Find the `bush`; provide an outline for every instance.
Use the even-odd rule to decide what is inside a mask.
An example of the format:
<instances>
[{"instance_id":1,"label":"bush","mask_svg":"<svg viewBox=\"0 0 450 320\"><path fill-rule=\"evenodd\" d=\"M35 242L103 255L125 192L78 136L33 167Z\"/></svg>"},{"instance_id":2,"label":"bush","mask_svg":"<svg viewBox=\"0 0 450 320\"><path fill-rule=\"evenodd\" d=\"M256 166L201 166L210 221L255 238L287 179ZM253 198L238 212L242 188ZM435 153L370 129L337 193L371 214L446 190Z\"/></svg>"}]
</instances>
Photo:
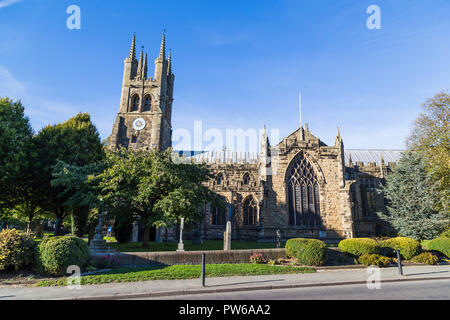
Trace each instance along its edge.
<instances>
[{"instance_id":1,"label":"bush","mask_svg":"<svg viewBox=\"0 0 450 320\"><path fill-rule=\"evenodd\" d=\"M450 238L450 229L448 229L442 233L439 237L440 238Z\"/></svg>"},{"instance_id":2,"label":"bush","mask_svg":"<svg viewBox=\"0 0 450 320\"><path fill-rule=\"evenodd\" d=\"M394 238L382 241L380 244L382 248L390 248L394 250L399 250L401 255L404 259L409 260L413 257L421 253L421 247L420 243L416 240L410 238L402 237Z\"/></svg>"},{"instance_id":3,"label":"bush","mask_svg":"<svg viewBox=\"0 0 450 320\"><path fill-rule=\"evenodd\" d=\"M33 260L34 240L30 237L25 234L21 233L15 229L3 229L0 233L0 270L3 270L11 268L18 270L22 268L30 266L32 264Z\"/></svg>"},{"instance_id":4,"label":"bush","mask_svg":"<svg viewBox=\"0 0 450 320\"><path fill-rule=\"evenodd\" d=\"M443 254L448 258L450 258L450 238L435 238L437 239L430 240L425 243L424 244L426 249L431 251L431 250L439 252Z\"/></svg>"},{"instance_id":5,"label":"bush","mask_svg":"<svg viewBox=\"0 0 450 320\"><path fill-rule=\"evenodd\" d=\"M411 261L416 263L420 263L432 265L436 265L438 263L439 259L438 257L429 252L424 252L412 258Z\"/></svg>"},{"instance_id":6,"label":"bush","mask_svg":"<svg viewBox=\"0 0 450 320\"><path fill-rule=\"evenodd\" d=\"M348 253L352 255L357 257L368 254L378 254L380 250L380 247L377 241L372 239L366 238L356 238L352 239L347 239L343 240L338 244L338 248L343 252Z\"/></svg>"},{"instance_id":7,"label":"bush","mask_svg":"<svg viewBox=\"0 0 450 320\"><path fill-rule=\"evenodd\" d=\"M52 237L44 240L36 247L35 260L35 267L39 274L60 276L61 275L65 275L68 266L75 265L79 266L80 268L85 265L89 257L89 250L86 242L79 238L72 236L64 236L60 237Z\"/></svg>"},{"instance_id":8,"label":"bush","mask_svg":"<svg viewBox=\"0 0 450 320\"><path fill-rule=\"evenodd\" d=\"M262 264L266 263L266 258L261 254L257 253L251 256L250 257L250 262L254 264Z\"/></svg>"},{"instance_id":9,"label":"bush","mask_svg":"<svg viewBox=\"0 0 450 320\"><path fill-rule=\"evenodd\" d=\"M303 265L316 266L324 265L327 260L327 249L326 245L323 241L315 239L291 239L286 242L286 254L291 257L295 257L298 263Z\"/></svg>"},{"instance_id":10,"label":"bush","mask_svg":"<svg viewBox=\"0 0 450 320\"><path fill-rule=\"evenodd\" d=\"M375 254L365 254L361 256L360 256L358 260L359 263L368 266L372 266L385 267L391 264L391 259L387 257L381 255Z\"/></svg>"}]
</instances>

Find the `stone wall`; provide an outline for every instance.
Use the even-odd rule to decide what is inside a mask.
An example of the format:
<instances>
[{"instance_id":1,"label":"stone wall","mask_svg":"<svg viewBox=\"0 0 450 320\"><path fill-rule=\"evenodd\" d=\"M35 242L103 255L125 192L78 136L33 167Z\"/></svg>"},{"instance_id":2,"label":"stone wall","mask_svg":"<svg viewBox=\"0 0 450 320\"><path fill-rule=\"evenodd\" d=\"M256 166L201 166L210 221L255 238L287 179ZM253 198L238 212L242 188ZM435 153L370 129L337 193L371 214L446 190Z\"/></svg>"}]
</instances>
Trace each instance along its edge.
<instances>
[{"instance_id":1,"label":"stone wall","mask_svg":"<svg viewBox=\"0 0 450 320\"><path fill-rule=\"evenodd\" d=\"M206 264L213 264L236 263L250 263L250 256L256 253L261 253L268 259L277 259L285 257L285 249L255 249L255 250L205 251L168 252L147 252L125 253L116 253L111 255L116 257L120 266L144 266L189 264L196 265L201 264L202 257L202 253L206 253Z\"/></svg>"}]
</instances>

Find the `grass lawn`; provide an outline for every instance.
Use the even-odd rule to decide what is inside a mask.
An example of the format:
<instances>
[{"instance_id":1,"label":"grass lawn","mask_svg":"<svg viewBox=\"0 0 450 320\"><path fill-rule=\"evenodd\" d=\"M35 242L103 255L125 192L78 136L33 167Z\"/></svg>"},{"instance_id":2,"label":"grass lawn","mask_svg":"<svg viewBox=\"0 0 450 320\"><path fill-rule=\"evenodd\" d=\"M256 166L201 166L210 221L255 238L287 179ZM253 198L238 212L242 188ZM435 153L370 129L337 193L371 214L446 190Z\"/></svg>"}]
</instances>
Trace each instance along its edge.
<instances>
[{"instance_id":1,"label":"grass lawn","mask_svg":"<svg viewBox=\"0 0 450 320\"><path fill-rule=\"evenodd\" d=\"M108 243L108 245L120 252L146 252L169 251L176 251L177 249L178 243L174 242L170 242L166 245L165 243L154 242L150 242L148 247L144 248L141 243L128 243L124 244L114 243ZM204 241L202 245L198 244L194 244L190 241L185 242L185 250L188 251L219 250L223 250L223 240L211 241ZM276 248L276 244L274 243L244 242L246 241L232 241L231 246L232 250L247 249L263 249ZM284 248L285 243L281 243L281 247Z\"/></svg>"},{"instance_id":2,"label":"grass lawn","mask_svg":"<svg viewBox=\"0 0 450 320\"><path fill-rule=\"evenodd\" d=\"M81 277L81 285L87 285L126 282L131 282L155 280L170 280L195 279L201 277L201 265L175 265L173 266L148 268L144 269L136 269L124 268L116 269L103 273L95 275L90 275ZM206 277L213 277L239 276L260 275L283 274L308 273L316 273L315 269L307 267L281 266L274 266L258 264L224 264L212 265L206 265ZM57 280L41 281L35 286L65 286L67 282L67 278L62 278Z\"/></svg>"}]
</instances>

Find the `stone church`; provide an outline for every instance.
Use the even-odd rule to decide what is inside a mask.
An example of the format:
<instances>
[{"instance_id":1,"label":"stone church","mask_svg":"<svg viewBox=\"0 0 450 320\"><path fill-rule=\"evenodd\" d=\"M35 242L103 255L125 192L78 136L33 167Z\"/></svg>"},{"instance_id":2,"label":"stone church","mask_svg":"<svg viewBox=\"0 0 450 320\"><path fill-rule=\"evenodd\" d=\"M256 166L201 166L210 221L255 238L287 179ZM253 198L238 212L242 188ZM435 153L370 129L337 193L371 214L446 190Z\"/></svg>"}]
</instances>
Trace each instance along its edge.
<instances>
[{"instance_id":1,"label":"stone church","mask_svg":"<svg viewBox=\"0 0 450 320\"><path fill-rule=\"evenodd\" d=\"M327 145L312 133L306 124L272 147L265 129L258 154L240 153L229 151L205 152L174 152L174 157L180 154L192 161L206 164L215 175L215 179L209 181L208 186L224 199L227 210L208 205L202 208L203 221L192 227L185 238L222 239L227 221L231 221L233 239L259 241L273 241L278 231L283 239L302 237L333 239L378 235L389 228L377 218L376 212L385 210L384 197L376 192L376 188L384 182L385 177L401 156L401 150L345 150L343 139L338 130L334 145ZM165 36L163 36L159 54L155 61L154 77L148 75L147 55L142 53L137 61L135 36L133 36L130 52L125 61L120 106L108 144L112 150L120 148L148 150L154 149L165 150L171 147L172 129L171 121L174 84L171 55L166 58ZM175 227L168 233L172 240L177 238L177 231ZM154 240L160 240L164 233L155 229Z\"/></svg>"}]
</instances>

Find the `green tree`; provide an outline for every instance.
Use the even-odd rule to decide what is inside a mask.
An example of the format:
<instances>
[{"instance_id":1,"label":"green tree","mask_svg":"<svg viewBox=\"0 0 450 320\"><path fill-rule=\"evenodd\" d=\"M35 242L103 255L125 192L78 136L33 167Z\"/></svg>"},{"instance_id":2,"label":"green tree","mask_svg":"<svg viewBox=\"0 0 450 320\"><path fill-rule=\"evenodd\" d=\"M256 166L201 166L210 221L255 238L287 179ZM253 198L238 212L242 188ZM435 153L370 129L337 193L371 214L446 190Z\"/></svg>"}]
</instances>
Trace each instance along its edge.
<instances>
[{"instance_id":1,"label":"green tree","mask_svg":"<svg viewBox=\"0 0 450 320\"><path fill-rule=\"evenodd\" d=\"M411 152L405 152L394 169L386 178L386 185L381 187L381 191L387 200L387 214L380 212L378 214L381 219L390 223L403 236L410 237L418 240L431 239L439 235L449 222L449 214L436 210L436 202L439 201L437 186L432 177L426 170L427 164L425 160L419 153Z\"/></svg>"},{"instance_id":2,"label":"green tree","mask_svg":"<svg viewBox=\"0 0 450 320\"><path fill-rule=\"evenodd\" d=\"M419 153L425 158L427 171L432 175L434 181L438 182L439 198L439 210L444 211L449 210L450 198L450 130L449 126L450 114L450 95L442 91L434 97L426 101L423 105L424 112L420 114L407 141L409 150Z\"/></svg>"},{"instance_id":3,"label":"green tree","mask_svg":"<svg viewBox=\"0 0 450 320\"><path fill-rule=\"evenodd\" d=\"M86 166L103 160L105 155L98 131L87 113L79 113L74 117L63 123L48 126L42 129L38 134L35 139L37 154L37 158L40 163L41 172L39 184L41 188L43 196L40 202L41 207L53 213L60 224L67 215L67 211L65 205L71 195L65 192L65 186L52 186L51 182L53 178L52 174L55 166L59 160L69 165ZM60 228L57 228L56 235L60 234Z\"/></svg>"},{"instance_id":4,"label":"green tree","mask_svg":"<svg viewBox=\"0 0 450 320\"><path fill-rule=\"evenodd\" d=\"M58 161L53 170L53 174L52 187L63 188L60 197L68 200L64 204L67 211L71 213L72 227L72 234L81 237L85 234L89 216L91 211L100 207L97 191L97 187L98 179L95 178L104 170L104 162L99 162L83 166L74 165L70 165L62 161Z\"/></svg>"},{"instance_id":5,"label":"green tree","mask_svg":"<svg viewBox=\"0 0 450 320\"><path fill-rule=\"evenodd\" d=\"M193 164L173 163L170 151L164 152L131 151L121 150L117 152L112 152L108 154L109 167L101 175L100 185L105 202L110 206L109 210L119 214L127 211L131 212L133 218L144 224L144 237L143 246L148 246L151 227L169 227L179 222L183 216L187 224L197 221L201 218L199 207L209 201L217 201L217 196L203 184L212 177L207 168L203 166Z\"/></svg>"},{"instance_id":6,"label":"green tree","mask_svg":"<svg viewBox=\"0 0 450 320\"><path fill-rule=\"evenodd\" d=\"M24 108L20 101L14 102L7 98L0 98L0 210L13 207L16 203L15 186L23 177L23 173L27 170L31 162L29 156L31 149L31 144L33 133L31 126L28 119L24 114Z\"/></svg>"}]
</instances>

